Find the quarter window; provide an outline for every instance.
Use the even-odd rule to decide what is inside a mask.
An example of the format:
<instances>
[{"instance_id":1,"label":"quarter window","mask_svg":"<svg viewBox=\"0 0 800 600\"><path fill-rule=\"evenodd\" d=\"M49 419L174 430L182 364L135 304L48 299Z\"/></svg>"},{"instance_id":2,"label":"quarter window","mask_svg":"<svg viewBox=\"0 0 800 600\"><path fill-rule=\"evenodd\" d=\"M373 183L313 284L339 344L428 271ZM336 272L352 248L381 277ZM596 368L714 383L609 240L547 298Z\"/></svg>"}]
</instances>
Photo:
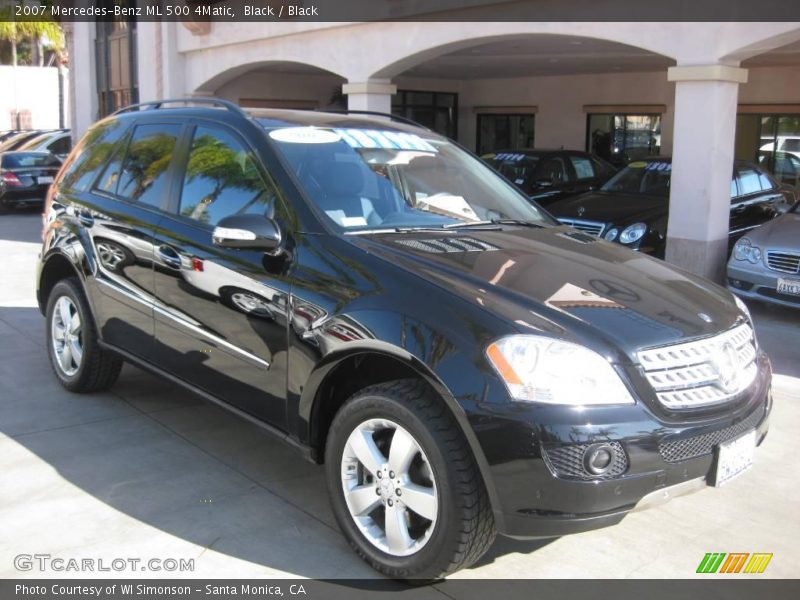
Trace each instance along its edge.
<instances>
[{"instance_id":1,"label":"quarter window","mask_svg":"<svg viewBox=\"0 0 800 600\"><path fill-rule=\"evenodd\" d=\"M228 215L248 213L265 214L278 195L274 186L267 186L260 175L252 155L238 139L226 131L214 128L198 127L195 132L187 165L181 194L180 209L181 215L213 226Z\"/></svg>"}]
</instances>

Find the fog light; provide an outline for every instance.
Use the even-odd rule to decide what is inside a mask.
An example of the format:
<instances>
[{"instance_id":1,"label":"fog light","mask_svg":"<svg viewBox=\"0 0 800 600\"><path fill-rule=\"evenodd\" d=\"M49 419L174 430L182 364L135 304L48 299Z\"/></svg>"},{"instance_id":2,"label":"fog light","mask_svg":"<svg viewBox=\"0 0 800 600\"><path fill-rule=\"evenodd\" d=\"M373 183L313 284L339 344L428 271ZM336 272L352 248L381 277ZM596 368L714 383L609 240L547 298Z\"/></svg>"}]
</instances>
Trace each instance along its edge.
<instances>
[{"instance_id":1,"label":"fog light","mask_svg":"<svg viewBox=\"0 0 800 600\"><path fill-rule=\"evenodd\" d=\"M603 443L589 446L584 453L584 469L593 475L601 475L610 469L614 462L616 451L610 444Z\"/></svg>"}]
</instances>

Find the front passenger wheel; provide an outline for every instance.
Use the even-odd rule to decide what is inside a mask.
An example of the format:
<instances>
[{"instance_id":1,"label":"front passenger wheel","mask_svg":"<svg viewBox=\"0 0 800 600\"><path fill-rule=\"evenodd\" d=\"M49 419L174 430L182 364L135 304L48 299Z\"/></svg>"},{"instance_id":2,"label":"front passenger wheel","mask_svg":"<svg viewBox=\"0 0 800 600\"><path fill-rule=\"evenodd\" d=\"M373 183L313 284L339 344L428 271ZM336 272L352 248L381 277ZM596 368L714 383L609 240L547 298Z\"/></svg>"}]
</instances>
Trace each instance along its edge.
<instances>
[{"instance_id":1,"label":"front passenger wheel","mask_svg":"<svg viewBox=\"0 0 800 600\"><path fill-rule=\"evenodd\" d=\"M48 354L53 369L61 384L67 389L74 392L87 392L98 391L110 387L118 378L123 362L119 357L100 347L91 313L80 284L74 277L57 282L49 295L46 313L47 322Z\"/></svg>"},{"instance_id":2,"label":"front passenger wheel","mask_svg":"<svg viewBox=\"0 0 800 600\"><path fill-rule=\"evenodd\" d=\"M358 554L376 569L394 578L426 581L441 578L476 561L490 547L495 535L494 522L484 484L464 435L449 410L432 390L421 381L407 379L371 386L351 397L336 415L329 431L326 452L326 472L333 511L341 528Z\"/></svg>"}]
</instances>

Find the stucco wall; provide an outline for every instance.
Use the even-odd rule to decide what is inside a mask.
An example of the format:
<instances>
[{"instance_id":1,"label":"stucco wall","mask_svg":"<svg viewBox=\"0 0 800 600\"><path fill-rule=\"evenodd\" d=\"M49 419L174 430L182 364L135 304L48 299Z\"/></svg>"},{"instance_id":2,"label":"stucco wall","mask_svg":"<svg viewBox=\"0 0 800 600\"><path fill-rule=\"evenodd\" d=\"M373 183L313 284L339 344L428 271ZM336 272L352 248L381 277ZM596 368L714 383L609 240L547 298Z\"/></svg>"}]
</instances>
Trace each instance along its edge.
<instances>
[{"instance_id":1,"label":"stucco wall","mask_svg":"<svg viewBox=\"0 0 800 600\"><path fill-rule=\"evenodd\" d=\"M59 127L59 102L58 69L54 67L16 67L16 73L12 66L0 66L0 130L15 128L12 116L16 106L21 111L31 111L31 128L43 129ZM69 121L69 110L65 105L65 120ZM65 103L68 94L65 88Z\"/></svg>"}]
</instances>

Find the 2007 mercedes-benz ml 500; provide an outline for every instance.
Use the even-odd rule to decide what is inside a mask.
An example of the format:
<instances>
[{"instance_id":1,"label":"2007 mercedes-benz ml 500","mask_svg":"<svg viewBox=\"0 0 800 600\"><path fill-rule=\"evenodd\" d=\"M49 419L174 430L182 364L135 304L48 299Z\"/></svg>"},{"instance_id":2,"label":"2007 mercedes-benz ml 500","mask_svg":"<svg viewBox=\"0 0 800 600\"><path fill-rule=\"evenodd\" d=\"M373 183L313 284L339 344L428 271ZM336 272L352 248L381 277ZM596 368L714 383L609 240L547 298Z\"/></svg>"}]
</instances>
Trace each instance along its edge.
<instances>
[{"instance_id":1,"label":"2007 mercedes-benz ml 500","mask_svg":"<svg viewBox=\"0 0 800 600\"><path fill-rule=\"evenodd\" d=\"M47 348L55 374L68 391L89 392L113 385L124 360L140 365L276 433L324 468L334 514L354 550L374 567L393 578L432 580L476 562L498 533L519 538L550 537L616 524L633 510L706 484L722 485L748 468L766 432L771 403L771 367L757 342L747 309L726 289L651 258L560 225L477 158L435 133L388 116L274 110L249 114L225 101L195 99L132 106L94 125L67 159L49 194L36 293L47 323Z\"/></svg>"}]
</instances>

